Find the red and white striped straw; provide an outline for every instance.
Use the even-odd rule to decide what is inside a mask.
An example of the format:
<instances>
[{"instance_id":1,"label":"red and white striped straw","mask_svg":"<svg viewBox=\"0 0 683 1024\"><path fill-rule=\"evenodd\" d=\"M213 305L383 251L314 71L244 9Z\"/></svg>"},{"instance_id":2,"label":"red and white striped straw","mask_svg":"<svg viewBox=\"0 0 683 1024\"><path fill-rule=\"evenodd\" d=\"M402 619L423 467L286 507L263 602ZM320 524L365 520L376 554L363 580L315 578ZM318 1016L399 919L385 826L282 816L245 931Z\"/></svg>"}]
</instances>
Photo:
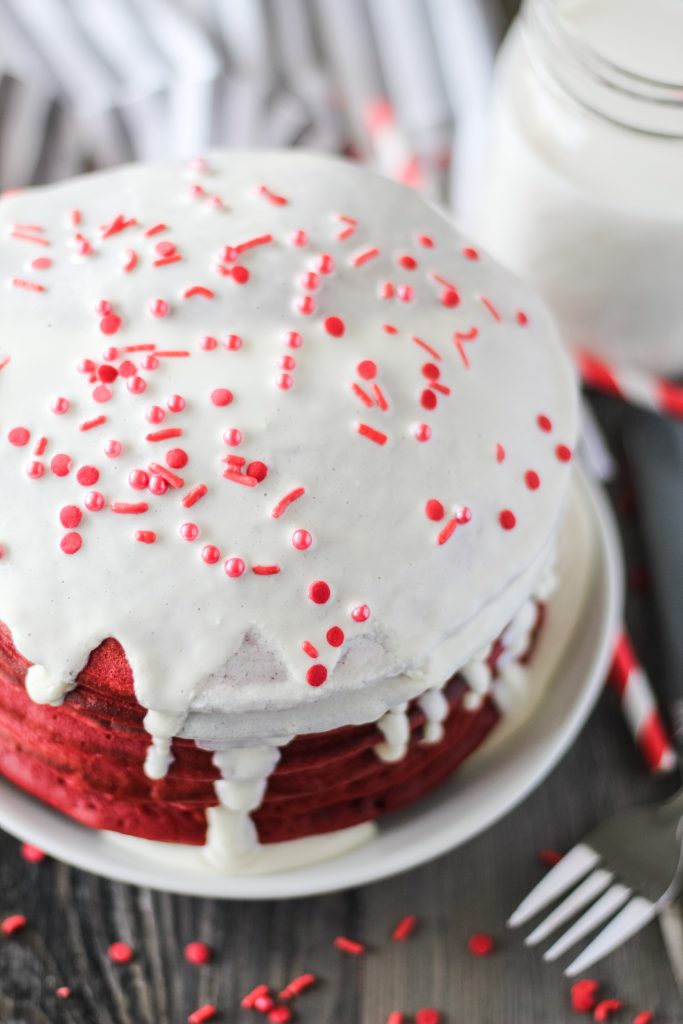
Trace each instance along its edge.
<instances>
[{"instance_id":1,"label":"red and white striped straw","mask_svg":"<svg viewBox=\"0 0 683 1024\"><path fill-rule=\"evenodd\" d=\"M619 698L624 715L637 745L650 771L654 773L670 772L677 764L677 759L659 710L651 683L638 659L627 633L622 630L616 640L614 656L608 682Z\"/></svg>"},{"instance_id":2,"label":"red and white striped straw","mask_svg":"<svg viewBox=\"0 0 683 1024\"><path fill-rule=\"evenodd\" d=\"M635 405L678 419L683 419L683 387L666 379L635 368L617 364L600 358L585 350L574 351L575 361L583 381L586 386L621 398Z\"/></svg>"},{"instance_id":3,"label":"red and white striped straw","mask_svg":"<svg viewBox=\"0 0 683 1024\"><path fill-rule=\"evenodd\" d=\"M416 189L423 189L428 186L418 156L412 151L404 134L399 127L392 104L387 99L379 98L367 103L364 113L364 118L375 164L380 172L386 176Z\"/></svg>"}]
</instances>

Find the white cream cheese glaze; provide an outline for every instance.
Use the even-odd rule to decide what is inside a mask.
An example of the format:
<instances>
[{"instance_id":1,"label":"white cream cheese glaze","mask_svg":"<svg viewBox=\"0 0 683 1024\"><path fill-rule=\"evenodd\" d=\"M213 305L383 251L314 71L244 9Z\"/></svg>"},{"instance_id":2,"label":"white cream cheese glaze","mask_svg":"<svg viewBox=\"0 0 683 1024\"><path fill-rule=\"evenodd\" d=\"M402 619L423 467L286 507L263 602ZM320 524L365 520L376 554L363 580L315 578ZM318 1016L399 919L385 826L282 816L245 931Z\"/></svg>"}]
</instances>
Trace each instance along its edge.
<instances>
[{"instance_id":1,"label":"white cream cheese glaze","mask_svg":"<svg viewBox=\"0 0 683 1024\"><path fill-rule=\"evenodd\" d=\"M284 736L380 719L391 708L436 688L498 635L539 583L561 520L577 426L574 379L543 306L509 274L466 244L443 216L412 192L341 161L304 153L218 153L192 165L132 166L6 197L0 204L0 489L0 619L9 627L18 650L33 662L26 685L33 700L59 704L98 643L113 635L126 651L151 740L144 770L157 779L168 768L172 735L188 736L214 750L225 781L216 784L221 804L210 816L228 820L240 858L250 847L249 811L256 807ZM236 749L248 747L260 770L246 775L232 761ZM440 703L427 696L432 739L438 735Z\"/></svg>"}]
</instances>

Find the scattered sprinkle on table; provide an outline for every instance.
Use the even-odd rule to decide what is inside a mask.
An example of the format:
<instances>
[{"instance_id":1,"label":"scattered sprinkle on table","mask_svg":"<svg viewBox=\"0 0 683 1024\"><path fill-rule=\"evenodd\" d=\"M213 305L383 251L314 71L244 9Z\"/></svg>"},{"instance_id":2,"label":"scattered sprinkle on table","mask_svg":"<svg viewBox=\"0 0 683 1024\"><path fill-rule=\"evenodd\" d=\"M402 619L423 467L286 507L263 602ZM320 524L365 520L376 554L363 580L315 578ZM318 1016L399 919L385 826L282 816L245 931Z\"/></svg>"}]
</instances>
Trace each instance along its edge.
<instances>
[{"instance_id":1,"label":"scattered sprinkle on table","mask_svg":"<svg viewBox=\"0 0 683 1024\"><path fill-rule=\"evenodd\" d=\"M187 944L184 951L185 958L188 963L199 965L209 963L212 958L212 950L206 943L199 941L194 941Z\"/></svg>"},{"instance_id":2,"label":"scattered sprinkle on table","mask_svg":"<svg viewBox=\"0 0 683 1024\"><path fill-rule=\"evenodd\" d=\"M27 923L27 920L25 916L20 914L14 914L5 918L0 925L0 930L4 934L10 936L24 929Z\"/></svg>"},{"instance_id":3,"label":"scattered sprinkle on table","mask_svg":"<svg viewBox=\"0 0 683 1024\"><path fill-rule=\"evenodd\" d=\"M118 964L127 964L134 958L134 952L131 946L124 942L118 941L111 944L108 949L108 955L111 961Z\"/></svg>"},{"instance_id":4,"label":"scattered sprinkle on table","mask_svg":"<svg viewBox=\"0 0 683 1024\"><path fill-rule=\"evenodd\" d=\"M350 955L359 956L365 954L367 948L361 943L343 936L338 936L334 941L335 947L341 951Z\"/></svg>"},{"instance_id":5,"label":"scattered sprinkle on table","mask_svg":"<svg viewBox=\"0 0 683 1024\"><path fill-rule=\"evenodd\" d=\"M570 991L571 1003L574 1010L578 1012L586 1013L593 1010L597 1001L597 995L599 988L599 983L592 979L581 979L572 985Z\"/></svg>"},{"instance_id":6,"label":"scattered sprinkle on table","mask_svg":"<svg viewBox=\"0 0 683 1024\"><path fill-rule=\"evenodd\" d=\"M486 956L492 953L495 948L495 942L491 935L484 933L475 933L468 939L468 948L471 953L476 956Z\"/></svg>"}]
</instances>

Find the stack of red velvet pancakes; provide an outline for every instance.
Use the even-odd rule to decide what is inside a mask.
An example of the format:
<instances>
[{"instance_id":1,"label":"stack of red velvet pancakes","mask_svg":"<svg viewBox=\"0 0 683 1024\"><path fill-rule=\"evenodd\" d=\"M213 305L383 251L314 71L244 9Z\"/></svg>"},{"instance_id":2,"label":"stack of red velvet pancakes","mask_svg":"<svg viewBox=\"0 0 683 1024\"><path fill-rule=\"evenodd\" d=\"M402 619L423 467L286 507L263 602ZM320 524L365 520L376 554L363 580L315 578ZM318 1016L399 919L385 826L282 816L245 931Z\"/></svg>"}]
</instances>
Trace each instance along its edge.
<instances>
[{"instance_id":1,"label":"stack of red velvet pancakes","mask_svg":"<svg viewBox=\"0 0 683 1024\"><path fill-rule=\"evenodd\" d=\"M204 845L211 860L234 871L257 858L263 845L342 831L412 802L444 780L481 742L506 710L525 701L524 675L553 585L555 547L569 488L578 414L575 381L544 308L521 284L461 238L446 219L413 192L340 161L303 153L218 153L188 165L131 166L5 197L0 204L0 562L0 772L19 786L88 826L171 843Z\"/></svg>"}]
</instances>

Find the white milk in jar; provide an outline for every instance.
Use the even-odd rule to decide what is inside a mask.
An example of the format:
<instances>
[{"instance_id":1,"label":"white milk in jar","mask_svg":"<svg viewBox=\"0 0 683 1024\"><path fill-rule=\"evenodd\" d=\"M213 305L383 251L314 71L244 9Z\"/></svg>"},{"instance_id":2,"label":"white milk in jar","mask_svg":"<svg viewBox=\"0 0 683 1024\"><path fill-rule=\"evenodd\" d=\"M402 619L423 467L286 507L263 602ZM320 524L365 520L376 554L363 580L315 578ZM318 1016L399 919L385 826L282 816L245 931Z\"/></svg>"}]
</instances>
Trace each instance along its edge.
<instances>
[{"instance_id":1,"label":"white milk in jar","mask_svg":"<svg viewBox=\"0 0 683 1024\"><path fill-rule=\"evenodd\" d=\"M528 279L554 308L566 340L621 363L629 363L662 372L683 372L683 0L527 0L501 51L497 63L490 145L481 202L470 228L493 254Z\"/></svg>"}]
</instances>

